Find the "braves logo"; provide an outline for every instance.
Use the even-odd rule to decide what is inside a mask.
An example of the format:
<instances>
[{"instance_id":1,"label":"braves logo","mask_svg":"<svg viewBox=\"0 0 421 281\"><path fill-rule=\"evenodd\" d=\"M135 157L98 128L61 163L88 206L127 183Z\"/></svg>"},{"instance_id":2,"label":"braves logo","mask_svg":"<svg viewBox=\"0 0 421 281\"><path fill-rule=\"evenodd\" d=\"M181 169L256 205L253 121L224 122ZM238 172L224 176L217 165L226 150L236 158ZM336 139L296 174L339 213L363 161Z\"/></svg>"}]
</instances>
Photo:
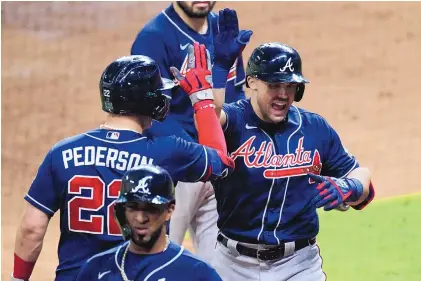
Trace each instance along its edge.
<instances>
[{"instance_id":1,"label":"braves logo","mask_svg":"<svg viewBox=\"0 0 421 281\"><path fill-rule=\"evenodd\" d=\"M289 58L286 63L284 67L280 68L281 73L282 72L286 72L285 71L287 68L291 71L289 72L293 72L294 71L293 64L291 60L291 58Z\"/></svg>"},{"instance_id":2,"label":"braves logo","mask_svg":"<svg viewBox=\"0 0 421 281\"><path fill-rule=\"evenodd\" d=\"M149 188L147 188L148 184L146 181L152 179L152 176L146 176L138 181L138 185L132 188L130 192L133 193L135 193L139 191L144 194L148 194L149 195L151 194Z\"/></svg>"},{"instance_id":3,"label":"braves logo","mask_svg":"<svg viewBox=\"0 0 421 281\"><path fill-rule=\"evenodd\" d=\"M291 153L283 155L278 155L274 153L273 144L272 142L263 141L257 151L253 145L256 136L252 136L230 155L234 160L239 157L243 157L245 165L249 168L268 168L264 171L263 176L268 179L291 177L300 176L310 173L320 174L322 165L320 159L320 155L317 149L314 152L313 158L311 157L312 151L309 150L305 151L303 146L304 136L299 139L297 148L294 153Z\"/></svg>"}]
</instances>

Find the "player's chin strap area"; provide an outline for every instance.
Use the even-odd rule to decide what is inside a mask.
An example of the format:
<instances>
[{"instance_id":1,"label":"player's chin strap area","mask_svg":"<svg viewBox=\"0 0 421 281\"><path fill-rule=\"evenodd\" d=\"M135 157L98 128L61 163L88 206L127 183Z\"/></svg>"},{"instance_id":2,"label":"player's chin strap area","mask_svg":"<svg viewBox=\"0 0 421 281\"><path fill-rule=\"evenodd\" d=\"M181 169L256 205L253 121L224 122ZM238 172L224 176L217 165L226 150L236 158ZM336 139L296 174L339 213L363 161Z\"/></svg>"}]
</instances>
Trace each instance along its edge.
<instances>
[{"instance_id":1,"label":"player's chin strap area","mask_svg":"<svg viewBox=\"0 0 421 281\"><path fill-rule=\"evenodd\" d=\"M230 250L230 253L234 255L234 256L243 255L255 258L263 261L278 260L291 255L297 251L306 247L316 244L316 239L315 237L308 239L301 239L294 241L282 243L276 246L272 245L252 244L247 244L236 241L231 239L227 237L220 232L217 237L217 241Z\"/></svg>"}]
</instances>

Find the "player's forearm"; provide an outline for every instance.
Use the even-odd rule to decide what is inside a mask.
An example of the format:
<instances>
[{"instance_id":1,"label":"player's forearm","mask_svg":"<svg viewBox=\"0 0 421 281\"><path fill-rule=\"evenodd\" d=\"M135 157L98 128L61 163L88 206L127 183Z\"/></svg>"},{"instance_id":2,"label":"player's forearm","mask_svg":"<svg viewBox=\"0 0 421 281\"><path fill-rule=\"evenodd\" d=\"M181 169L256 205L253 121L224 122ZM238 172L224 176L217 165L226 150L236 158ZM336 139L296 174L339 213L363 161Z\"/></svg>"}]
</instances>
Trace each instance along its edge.
<instances>
[{"instance_id":1,"label":"player's forearm","mask_svg":"<svg viewBox=\"0 0 421 281\"><path fill-rule=\"evenodd\" d=\"M213 91L214 95L214 99L215 111L219 120L221 113L223 104L225 103L225 89L223 88L214 88Z\"/></svg>"},{"instance_id":2,"label":"player's forearm","mask_svg":"<svg viewBox=\"0 0 421 281\"><path fill-rule=\"evenodd\" d=\"M225 140L223 132L218 119L216 115L212 101L206 100L194 104L195 114L198 132L199 143L206 146L213 148L219 151L224 155L228 154ZM208 129L212 127L212 130Z\"/></svg>"},{"instance_id":3,"label":"player's forearm","mask_svg":"<svg viewBox=\"0 0 421 281\"><path fill-rule=\"evenodd\" d=\"M366 199L369 194L370 190L371 176L369 169L363 167L359 167L352 171L347 177L348 178L354 178L358 180L362 183L363 187L363 192L358 201L350 202L347 203L348 205L355 206L361 203Z\"/></svg>"},{"instance_id":4,"label":"player's forearm","mask_svg":"<svg viewBox=\"0 0 421 281\"><path fill-rule=\"evenodd\" d=\"M32 272L34 266L40 254L42 247L44 238L49 222L49 218L46 214L29 204L28 204L17 231L15 245L15 246L13 277L21 279L28 280Z\"/></svg>"},{"instance_id":5,"label":"player's forearm","mask_svg":"<svg viewBox=\"0 0 421 281\"><path fill-rule=\"evenodd\" d=\"M38 258L42 248L43 241L45 234L45 230L44 233L41 229L26 227L21 226L18 230L16 238L15 247L15 253L21 258L26 261L31 262L35 262Z\"/></svg>"}]
</instances>

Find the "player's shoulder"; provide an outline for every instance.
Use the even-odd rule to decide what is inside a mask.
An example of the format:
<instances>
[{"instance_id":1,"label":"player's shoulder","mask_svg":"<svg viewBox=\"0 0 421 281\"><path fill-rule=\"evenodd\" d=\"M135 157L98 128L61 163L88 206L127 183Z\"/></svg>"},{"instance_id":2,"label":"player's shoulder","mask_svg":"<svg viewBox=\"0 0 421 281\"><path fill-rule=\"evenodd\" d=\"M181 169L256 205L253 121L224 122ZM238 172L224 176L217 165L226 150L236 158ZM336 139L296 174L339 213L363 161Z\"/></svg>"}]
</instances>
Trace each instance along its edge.
<instances>
[{"instance_id":1,"label":"player's shoulder","mask_svg":"<svg viewBox=\"0 0 421 281\"><path fill-rule=\"evenodd\" d=\"M111 259L114 260L116 254L121 251L121 249L128 245L128 242L125 242L115 247L99 253L91 257L86 262L92 265L95 264L102 264Z\"/></svg>"},{"instance_id":2,"label":"player's shoulder","mask_svg":"<svg viewBox=\"0 0 421 281\"><path fill-rule=\"evenodd\" d=\"M165 28L169 26L168 21L162 12L161 12L147 23L147 24L144 25L140 31L140 33L144 34L153 35L159 36L165 34Z\"/></svg>"},{"instance_id":3,"label":"player's shoulder","mask_svg":"<svg viewBox=\"0 0 421 281\"><path fill-rule=\"evenodd\" d=\"M159 36L164 35L168 36L168 30L173 28L172 20L173 10L171 4L170 6L160 12L142 27L140 32L141 34L145 34ZM167 37L163 37L162 39L166 38Z\"/></svg>"},{"instance_id":4,"label":"player's shoulder","mask_svg":"<svg viewBox=\"0 0 421 281\"><path fill-rule=\"evenodd\" d=\"M251 100L249 99L242 99L235 102L229 103L224 104L223 107L224 110L228 110L245 111L251 104Z\"/></svg>"},{"instance_id":5,"label":"player's shoulder","mask_svg":"<svg viewBox=\"0 0 421 281\"><path fill-rule=\"evenodd\" d=\"M56 151L56 150L60 151L69 147L74 147L83 142L87 139L87 135L92 134L93 134L100 129L96 129L81 133L75 135L64 138L55 143L52 147L52 151Z\"/></svg>"},{"instance_id":6,"label":"player's shoulder","mask_svg":"<svg viewBox=\"0 0 421 281\"><path fill-rule=\"evenodd\" d=\"M291 116L299 121L300 118L303 124L314 124L322 126L327 126L328 124L327 120L322 116L319 114L315 112L310 111L300 107L294 105L292 106L291 107Z\"/></svg>"},{"instance_id":7,"label":"player's shoulder","mask_svg":"<svg viewBox=\"0 0 421 281\"><path fill-rule=\"evenodd\" d=\"M177 267L186 267L186 270L190 269L196 270L199 268L204 271L208 270L213 271L213 269L210 265L188 250L174 243L171 243L169 249L175 253L178 253L179 256L178 261Z\"/></svg>"},{"instance_id":8,"label":"player's shoulder","mask_svg":"<svg viewBox=\"0 0 421 281\"><path fill-rule=\"evenodd\" d=\"M51 151L53 152L57 151L61 151L69 147L74 147L84 139L86 138L86 137L85 133L81 133L76 135L75 135L64 138L58 141L52 146Z\"/></svg>"},{"instance_id":9,"label":"player's shoulder","mask_svg":"<svg viewBox=\"0 0 421 281\"><path fill-rule=\"evenodd\" d=\"M153 137L150 139L150 143L161 149L164 147L172 146L177 147L182 147L189 146L194 144L194 142L185 139L177 136L172 135L170 136L159 136Z\"/></svg>"},{"instance_id":10,"label":"player's shoulder","mask_svg":"<svg viewBox=\"0 0 421 281\"><path fill-rule=\"evenodd\" d=\"M149 144L154 146L160 149L167 148L169 147L167 146L173 146L177 145L180 141L184 141L182 139L173 135L169 136L150 136L149 140Z\"/></svg>"}]
</instances>

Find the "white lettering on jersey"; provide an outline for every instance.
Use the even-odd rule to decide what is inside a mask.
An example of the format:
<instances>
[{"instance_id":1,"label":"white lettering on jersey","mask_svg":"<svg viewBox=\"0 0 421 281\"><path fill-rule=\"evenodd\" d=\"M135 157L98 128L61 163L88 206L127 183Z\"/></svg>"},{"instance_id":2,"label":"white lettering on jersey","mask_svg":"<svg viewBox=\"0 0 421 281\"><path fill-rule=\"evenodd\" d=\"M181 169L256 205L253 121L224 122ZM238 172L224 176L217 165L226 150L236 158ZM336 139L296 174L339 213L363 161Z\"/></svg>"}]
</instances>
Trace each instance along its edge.
<instances>
[{"instance_id":1,"label":"white lettering on jersey","mask_svg":"<svg viewBox=\"0 0 421 281\"><path fill-rule=\"evenodd\" d=\"M153 159L134 153L130 153L126 151L122 151L112 148L97 146L87 146L81 147L76 147L62 151L62 157L65 170L72 166L76 167L83 166L100 166L107 167L123 171L134 168L141 165L148 164L153 164Z\"/></svg>"},{"instance_id":2,"label":"white lettering on jersey","mask_svg":"<svg viewBox=\"0 0 421 281\"><path fill-rule=\"evenodd\" d=\"M314 152L312 157L312 150L305 150L303 146L304 140L304 136L299 139L295 153L291 153L283 155L274 154L273 143L265 141L261 142L259 149L256 150L257 146L254 145L254 141L257 136L252 136L234 151L231 154L232 159L243 158L244 164L249 168L266 168L263 174L264 178L280 178L305 175L310 172L320 174L321 168L321 164L320 155L317 149Z\"/></svg>"}]
</instances>

